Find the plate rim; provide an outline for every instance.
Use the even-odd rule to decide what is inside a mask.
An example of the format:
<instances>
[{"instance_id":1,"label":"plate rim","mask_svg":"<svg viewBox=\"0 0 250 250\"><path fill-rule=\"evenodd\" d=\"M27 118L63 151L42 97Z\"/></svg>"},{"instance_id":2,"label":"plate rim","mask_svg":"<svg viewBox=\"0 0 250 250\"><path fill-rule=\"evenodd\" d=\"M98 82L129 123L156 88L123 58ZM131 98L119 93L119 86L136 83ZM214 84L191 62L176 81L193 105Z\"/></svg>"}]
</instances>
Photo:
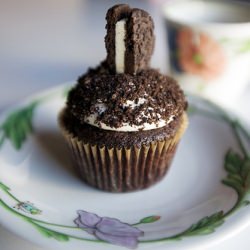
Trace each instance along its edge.
<instances>
[{"instance_id":1,"label":"plate rim","mask_svg":"<svg viewBox=\"0 0 250 250\"><path fill-rule=\"evenodd\" d=\"M44 96L47 94L52 93L58 93L59 91L60 90L65 88L69 89L69 86L72 86L73 82L70 82L42 91L41 93L34 94L27 98L26 98L22 101L21 101L14 105L9 109L3 112L1 112L1 118L9 113L13 110L14 110L14 107L22 107L24 103L29 102L36 99L36 98ZM229 117L226 118L234 119L231 117L235 117L236 116L230 113L232 112L225 111L213 103L203 98L196 96L191 95L191 98L193 98L197 101L198 100L199 101L206 102L208 105L213 107L221 111ZM250 223L248 220L248 223L245 223L244 228L242 224L239 225L243 230L246 226L247 227ZM245 127L244 121L241 120L243 119L239 119L240 123L244 123L241 126ZM2 223L5 228L7 226L3 223ZM13 233L17 233L17 234L19 233L15 232ZM0 183L1 185L1 181Z\"/></svg>"}]
</instances>

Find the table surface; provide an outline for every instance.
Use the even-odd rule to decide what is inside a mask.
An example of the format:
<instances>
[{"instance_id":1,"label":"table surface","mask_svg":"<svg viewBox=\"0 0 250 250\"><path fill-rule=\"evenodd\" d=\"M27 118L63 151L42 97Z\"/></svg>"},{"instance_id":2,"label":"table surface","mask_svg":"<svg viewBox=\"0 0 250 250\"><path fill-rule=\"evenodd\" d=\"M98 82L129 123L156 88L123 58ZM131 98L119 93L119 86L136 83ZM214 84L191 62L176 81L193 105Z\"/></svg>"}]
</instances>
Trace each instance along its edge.
<instances>
[{"instance_id":1,"label":"table surface","mask_svg":"<svg viewBox=\"0 0 250 250\"><path fill-rule=\"evenodd\" d=\"M100 1L96 0L92 1L76 0L46 0L40 1L22 0L22 4L17 0L12 0L8 1L0 0L0 32L1 36L0 43L0 110L2 110L10 104L17 102L25 97L42 90L75 79L85 71L88 66L94 66L105 57L105 49L103 39L105 32L105 13L107 8L118 2L111 0ZM141 7L149 11L155 20L156 28L155 32L157 37L155 52L152 61L152 66L159 68L164 72L167 72L167 54L163 21L157 5L153 4L149 1L122 1L130 3L133 6ZM48 250L37 247L32 244L17 237L0 226L0 250ZM218 245L208 248L211 250L217 250L222 249L233 250L237 249L245 250L249 249L248 239L250 234L250 227L237 235ZM250 124L250 85L234 105L233 111L236 113Z\"/></svg>"}]
</instances>

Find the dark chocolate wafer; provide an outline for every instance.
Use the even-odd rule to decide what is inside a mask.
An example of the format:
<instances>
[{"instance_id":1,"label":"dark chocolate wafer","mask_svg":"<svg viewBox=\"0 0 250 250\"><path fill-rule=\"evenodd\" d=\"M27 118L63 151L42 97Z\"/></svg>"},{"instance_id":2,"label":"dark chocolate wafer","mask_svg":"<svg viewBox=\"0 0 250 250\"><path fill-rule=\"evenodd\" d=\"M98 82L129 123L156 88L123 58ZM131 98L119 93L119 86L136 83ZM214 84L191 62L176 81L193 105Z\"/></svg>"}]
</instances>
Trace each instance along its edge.
<instances>
[{"instance_id":1,"label":"dark chocolate wafer","mask_svg":"<svg viewBox=\"0 0 250 250\"><path fill-rule=\"evenodd\" d=\"M121 73L136 74L142 70L149 68L151 56L153 52L155 39L153 34L154 26L153 21L150 15L146 12L142 10L134 8L135 9L131 9L128 5L117 5L108 10L106 18L107 22L106 28L107 30L107 34L105 38L106 47L107 51L107 62L109 66L112 73ZM124 67L122 64L122 69L117 69L117 43L116 39L117 31L117 23L124 20L125 24L125 28L124 41L125 49L123 61L124 61Z\"/></svg>"}]
</instances>

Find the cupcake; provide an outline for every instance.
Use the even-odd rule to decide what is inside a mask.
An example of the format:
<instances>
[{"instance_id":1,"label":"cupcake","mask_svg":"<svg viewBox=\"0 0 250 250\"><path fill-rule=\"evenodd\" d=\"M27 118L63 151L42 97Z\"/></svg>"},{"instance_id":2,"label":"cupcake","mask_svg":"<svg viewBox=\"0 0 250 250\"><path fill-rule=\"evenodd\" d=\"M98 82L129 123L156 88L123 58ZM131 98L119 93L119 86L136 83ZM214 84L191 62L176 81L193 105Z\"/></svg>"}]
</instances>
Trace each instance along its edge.
<instances>
[{"instance_id":1,"label":"cupcake","mask_svg":"<svg viewBox=\"0 0 250 250\"><path fill-rule=\"evenodd\" d=\"M139 9L133 9L126 5L116 5L107 11L107 34L105 38L107 53L107 57L96 69L91 69L85 74L79 78L77 84L69 93L66 106L61 112L59 118L59 124L64 137L69 145L74 165L84 182L99 189L114 192L125 192L143 189L152 185L164 177L169 168L179 142L187 126L187 117L186 113L187 103L183 93L176 81L149 66L155 42L153 31L154 27L152 19L148 13Z\"/></svg>"}]
</instances>

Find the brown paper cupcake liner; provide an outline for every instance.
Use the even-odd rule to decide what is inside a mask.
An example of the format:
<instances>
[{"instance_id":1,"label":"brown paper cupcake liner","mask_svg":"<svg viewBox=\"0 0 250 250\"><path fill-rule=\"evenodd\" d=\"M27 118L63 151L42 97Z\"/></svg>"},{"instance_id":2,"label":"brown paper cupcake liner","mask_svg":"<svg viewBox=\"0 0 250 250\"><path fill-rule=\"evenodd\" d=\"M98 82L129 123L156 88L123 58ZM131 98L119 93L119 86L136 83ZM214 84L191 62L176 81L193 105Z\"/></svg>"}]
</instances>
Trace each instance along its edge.
<instances>
[{"instance_id":1,"label":"brown paper cupcake liner","mask_svg":"<svg viewBox=\"0 0 250 250\"><path fill-rule=\"evenodd\" d=\"M83 180L90 185L102 190L113 192L127 192L146 188L157 182L164 177L169 168L176 150L179 141L186 129L188 121L186 113L184 114L181 119L179 128L173 137L164 141L159 141L153 142L148 145L142 145L141 147L133 146L129 148L116 148L118 147L109 148L104 146L92 145L82 142L67 130L59 120L60 127L72 153L73 162Z\"/></svg>"}]
</instances>

